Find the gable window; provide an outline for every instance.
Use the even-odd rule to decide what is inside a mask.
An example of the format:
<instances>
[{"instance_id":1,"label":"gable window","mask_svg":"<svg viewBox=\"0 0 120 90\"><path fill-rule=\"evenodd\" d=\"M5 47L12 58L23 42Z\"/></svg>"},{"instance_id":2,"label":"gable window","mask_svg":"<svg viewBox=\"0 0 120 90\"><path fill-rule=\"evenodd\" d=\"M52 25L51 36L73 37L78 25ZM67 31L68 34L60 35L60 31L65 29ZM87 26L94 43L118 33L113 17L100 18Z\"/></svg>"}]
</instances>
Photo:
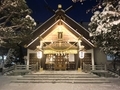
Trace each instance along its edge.
<instances>
[{"instance_id":1,"label":"gable window","mask_svg":"<svg viewBox=\"0 0 120 90\"><path fill-rule=\"evenodd\" d=\"M62 32L58 32L58 39L62 39Z\"/></svg>"}]
</instances>

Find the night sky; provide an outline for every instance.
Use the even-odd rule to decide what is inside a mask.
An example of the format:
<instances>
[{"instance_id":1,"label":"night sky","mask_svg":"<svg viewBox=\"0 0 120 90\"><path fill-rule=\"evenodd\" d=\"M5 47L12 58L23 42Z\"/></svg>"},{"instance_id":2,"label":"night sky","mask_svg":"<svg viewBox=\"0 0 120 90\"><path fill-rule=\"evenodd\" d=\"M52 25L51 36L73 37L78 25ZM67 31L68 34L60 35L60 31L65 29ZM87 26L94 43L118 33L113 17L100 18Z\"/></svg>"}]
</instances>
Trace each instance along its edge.
<instances>
[{"instance_id":1,"label":"night sky","mask_svg":"<svg viewBox=\"0 0 120 90\"><path fill-rule=\"evenodd\" d=\"M32 14L31 15L35 20L36 21L40 23L42 23L48 19L53 15L54 15L54 13L46 8L46 6L48 6L53 10L57 10L58 4L62 4L63 10L64 10L71 6L72 5L74 5L74 7L66 13L66 14L75 20L75 21L79 22L83 21L81 22L89 22L92 15L93 15L92 12L90 12L86 14L86 12L88 9L92 9L93 6L97 4L96 3L95 0L86 0L82 5L80 2L74 3L73 4L72 0L26 0L27 2L27 4L32 11Z\"/></svg>"}]
</instances>

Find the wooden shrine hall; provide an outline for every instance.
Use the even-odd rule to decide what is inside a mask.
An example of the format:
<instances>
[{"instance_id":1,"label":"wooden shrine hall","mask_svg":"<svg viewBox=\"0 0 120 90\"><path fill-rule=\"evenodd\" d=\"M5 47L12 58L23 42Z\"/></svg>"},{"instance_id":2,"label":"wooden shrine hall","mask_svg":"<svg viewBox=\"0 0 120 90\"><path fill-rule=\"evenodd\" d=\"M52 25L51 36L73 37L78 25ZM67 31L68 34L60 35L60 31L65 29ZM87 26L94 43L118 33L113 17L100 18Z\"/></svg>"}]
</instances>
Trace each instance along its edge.
<instances>
[{"instance_id":1,"label":"wooden shrine hall","mask_svg":"<svg viewBox=\"0 0 120 90\"><path fill-rule=\"evenodd\" d=\"M58 9L56 10L54 15L39 26L35 29L31 38L33 38L24 43L24 45L27 49L27 65L38 63L40 68L43 68L43 70L76 70L79 68L81 68L82 70L83 63L90 64L94 65L94 45L90 42L90 38L89 36L90 32L81 25L75 21L67 15L66 16L66 11L62 9L62 5L58 5Z\"/></svg>"}]
</instances>

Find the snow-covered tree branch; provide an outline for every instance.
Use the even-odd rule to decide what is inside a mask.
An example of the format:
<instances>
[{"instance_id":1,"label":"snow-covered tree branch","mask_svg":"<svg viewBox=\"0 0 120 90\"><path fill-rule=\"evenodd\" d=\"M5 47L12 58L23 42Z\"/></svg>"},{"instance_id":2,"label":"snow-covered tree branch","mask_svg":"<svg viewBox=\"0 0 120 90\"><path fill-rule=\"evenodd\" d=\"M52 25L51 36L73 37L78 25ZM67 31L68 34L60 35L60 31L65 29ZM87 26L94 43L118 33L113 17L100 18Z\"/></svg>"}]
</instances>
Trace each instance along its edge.
<instances>
[{"instance_id":1,"label":"snow-covered tree branch","mask_svg":"<svg viewBox=\"0 0 120 90\"><path fill-rule=\"evenodd\" d=\"M87 13L91 11L92 12L96 11L97 9L101 9L102 8L109 2L114 3L112 4L116 4L119 0L72 0L74 3L79 2L83 5L83 3L87 3L85 2L90 1L94 3L96 2L96 5L93 5L91 9L90 7L86 12ZM117 8L117 7L116 6L116 8Z\"/></svg>"},{"instance_id":2,"label":"snow-covered tree branch","mask_svg":"<svg viewBox=\"0 0 120 90\"><path fill-rule=\"evenodd\" d=\"M0 46L6 46L6 45L8 46L6 47L11 46L6 44L10 44L11 42L12 47L16 44L21 42L22 41L26 39L30 36L30 34L36 25L35 21L34 20L30 15L31 11L27 5L25 0L1 0L0 3ZM13 39L15 40L12 40Z\"/></svg>"},{"instance_id":3,"label":"snow-covered tree branch","mask_svg":"<svg viewBox=\"0 0 120 90\"><path fill-rule=\"evenodd\" d=\"M92 35L92 42L97 46L103 51L107 54L112 55L116 58L114 59L116 59L120 58L120 1L118 1L114 3L110 2L107 2L105 6L102 11L96 11L92 17L91 18L91 22L89 24L90 28L89 26L89 29Z\"/></svg>"}]
</instances>

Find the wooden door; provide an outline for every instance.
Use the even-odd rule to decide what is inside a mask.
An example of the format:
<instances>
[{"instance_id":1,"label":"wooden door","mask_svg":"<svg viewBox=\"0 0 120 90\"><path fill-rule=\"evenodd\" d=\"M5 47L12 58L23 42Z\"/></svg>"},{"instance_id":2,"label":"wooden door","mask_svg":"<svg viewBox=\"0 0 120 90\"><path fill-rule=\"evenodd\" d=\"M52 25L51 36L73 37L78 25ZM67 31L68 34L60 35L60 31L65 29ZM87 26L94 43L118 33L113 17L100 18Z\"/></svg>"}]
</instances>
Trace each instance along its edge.
<instances>
[{"instance_id":1,"label":"wooden door","mask_svg":"<svg viewBox=\"0 0 120 90\"><path fill-rule=\"evenodd\" d=\"M55 63L54 68L56 70L66 70L66 62L65 64L66 60L64 57L65 56L60 55L56 55L55 59Z\"/></svg>"}]
</instances>

